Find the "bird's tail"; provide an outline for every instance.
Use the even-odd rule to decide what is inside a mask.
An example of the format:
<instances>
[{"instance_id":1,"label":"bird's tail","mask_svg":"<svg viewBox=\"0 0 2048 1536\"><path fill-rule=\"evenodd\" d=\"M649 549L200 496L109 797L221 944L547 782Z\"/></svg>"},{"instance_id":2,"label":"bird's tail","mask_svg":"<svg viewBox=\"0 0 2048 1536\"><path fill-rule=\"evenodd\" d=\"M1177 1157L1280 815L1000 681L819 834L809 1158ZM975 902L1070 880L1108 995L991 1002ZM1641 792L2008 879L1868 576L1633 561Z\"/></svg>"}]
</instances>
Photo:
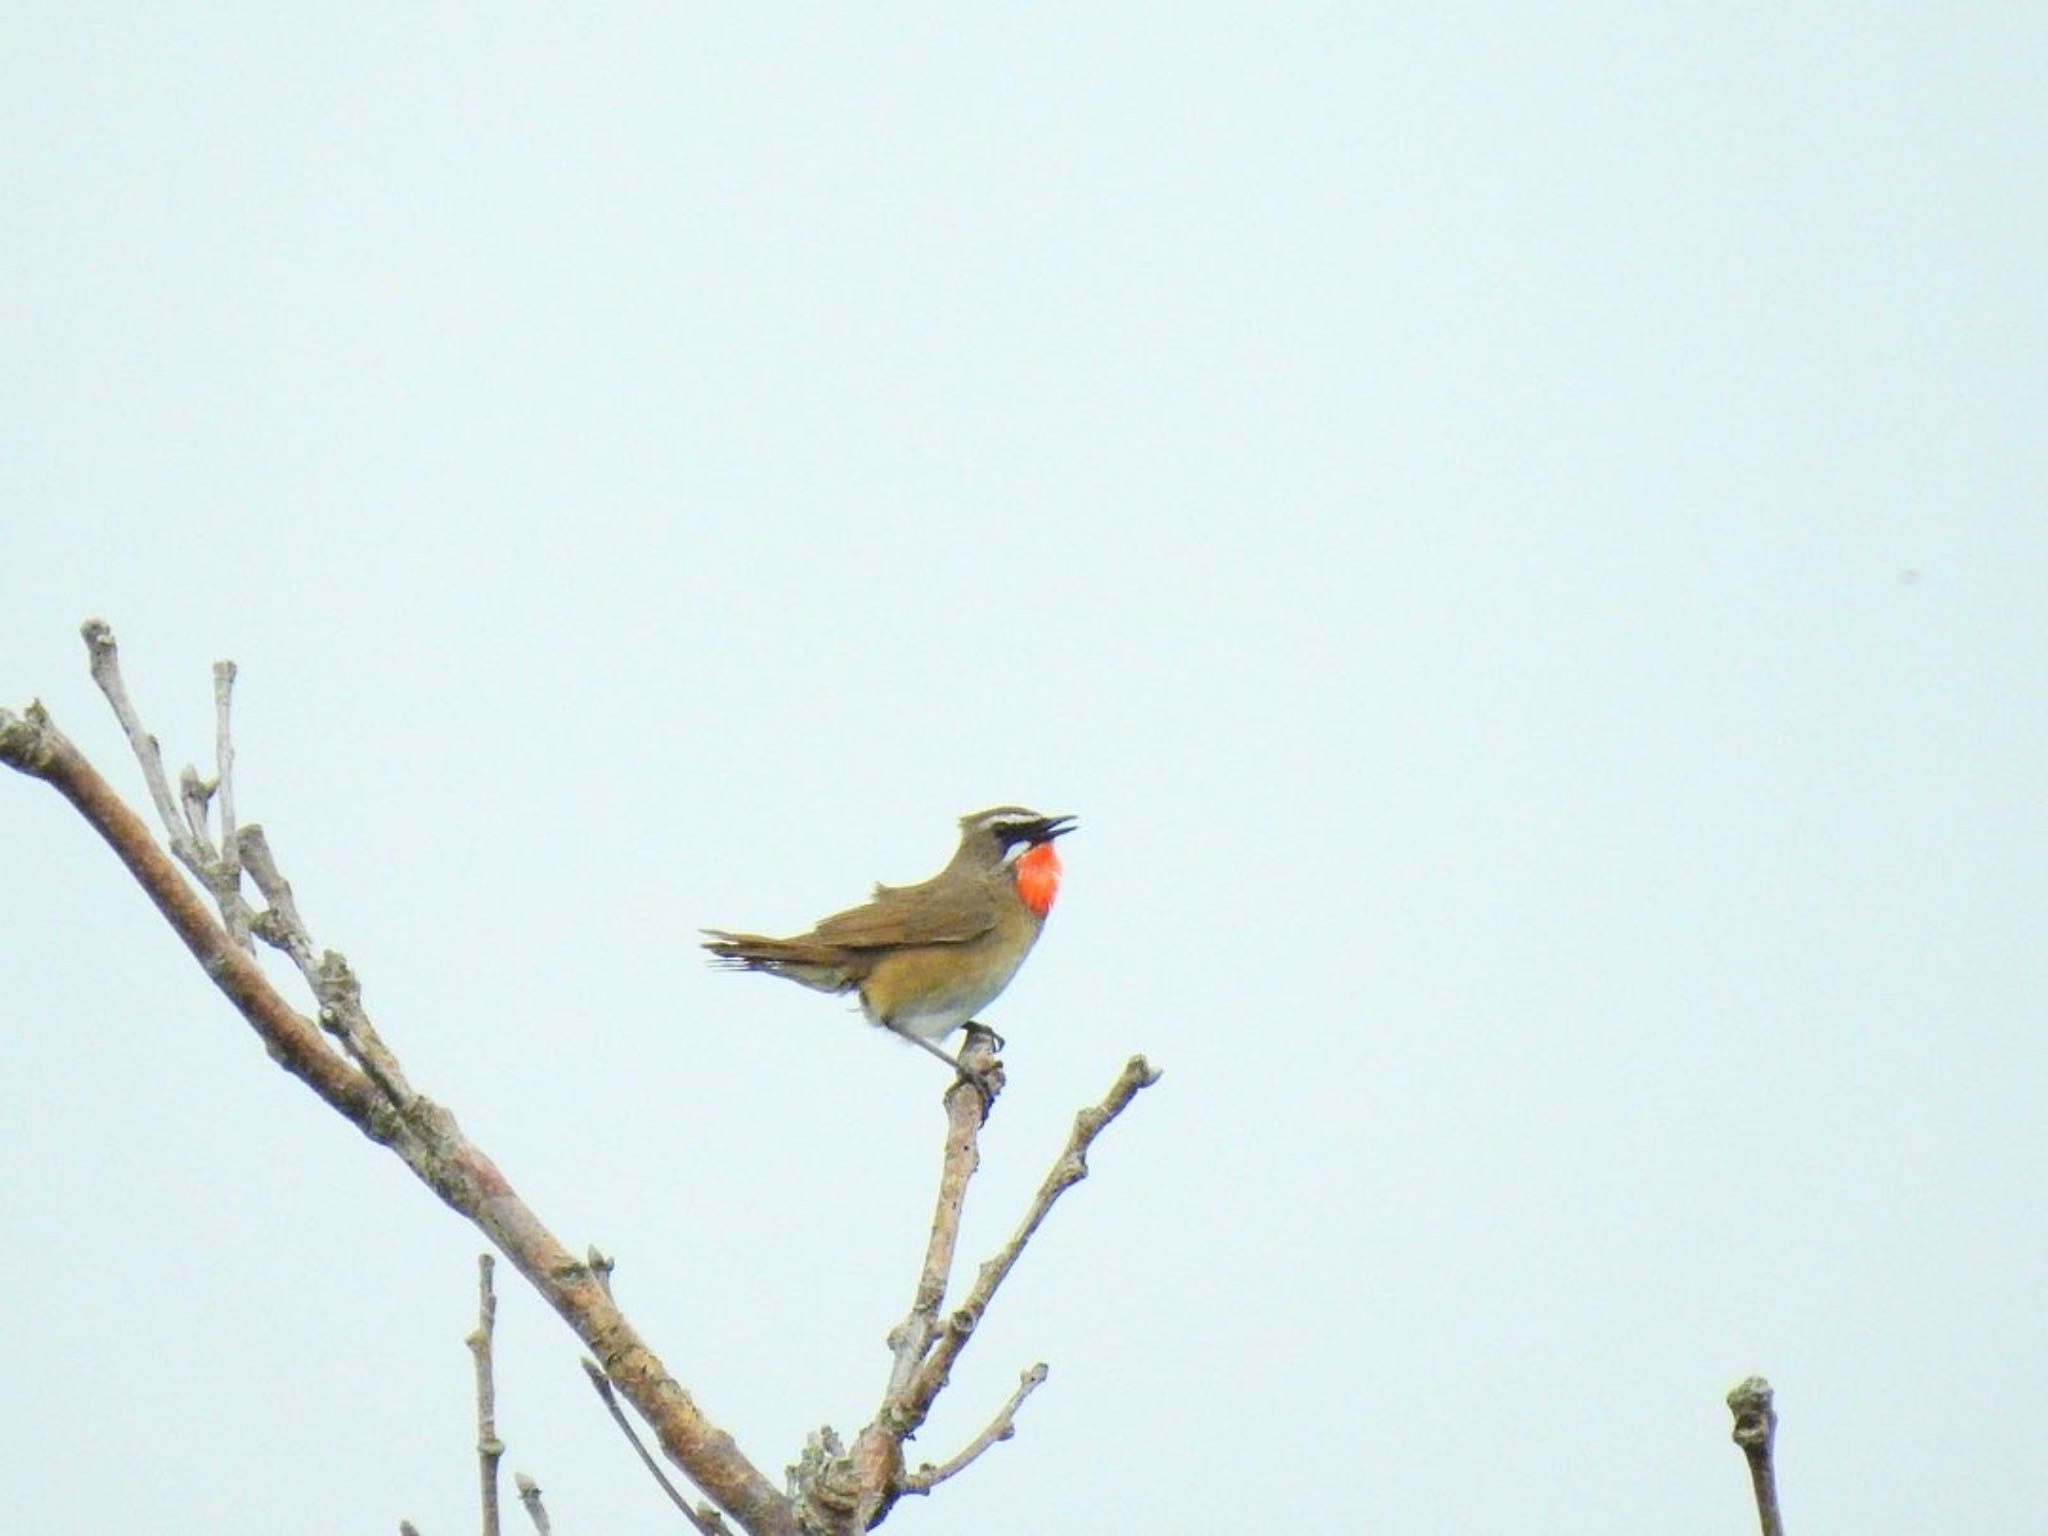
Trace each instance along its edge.
<instances>
[{"instance_id":1,"label":"bird's tail","mask_svg":"<svg viewBox=\"0 0 2048 1536\"><path fill-rule=\"evenodd\" d=\"M761 935L710 929L699 930L706 935L703 947L712 953L714 964L733 969L758 969L777 963L803 958L796 952L804 947Z\"/></svg>"},{"instance_id":2,"label":"bird's tail","mask_svg":"<svg viewBox=\"0 0 2048 1536\"><path fill-rule=\"evenodd\" d=\"M846 967L846 956L836 949L813 942L777 939L759 935L707 929L703 947L711 953L713 964L725 969L767 972L820 991L842 992L855 984Z\"/></svg>"}]
</instances>

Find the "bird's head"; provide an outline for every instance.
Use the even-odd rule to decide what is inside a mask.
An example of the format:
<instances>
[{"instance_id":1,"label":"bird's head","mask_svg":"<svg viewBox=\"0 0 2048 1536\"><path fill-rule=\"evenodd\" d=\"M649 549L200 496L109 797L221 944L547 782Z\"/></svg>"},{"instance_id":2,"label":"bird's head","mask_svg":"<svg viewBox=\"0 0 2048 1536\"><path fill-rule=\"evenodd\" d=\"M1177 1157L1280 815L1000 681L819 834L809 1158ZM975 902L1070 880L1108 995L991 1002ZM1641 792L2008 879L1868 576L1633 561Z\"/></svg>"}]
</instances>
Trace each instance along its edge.
<instances>
[{"instance_id":1,"label":"bird's head","mask_svg":"<svg viewBox=\"0 0 2048 1536\"><path fill-rule=\"evenodd\" d=\"M1049 911L1058 890L1061 867L1053 842L1076 826L1076 819L1069 815L1048 816L1019 806L1003 806L962 816L960 856L1009 869L1025 904L1041 918Z\"/></svg>"},{"instance_id":2,"label":"bird's head","mask_svg":"<svg viewBox=\"0 0 2048 1536\"><path fill-rule=\"evenodd\" d=\"M1011 862L1031 848L1050 843L1076 826L1076 819L1069 815L1048 816L1019 806L1001 806L965 815L960 820L962 849L972 847L1003 862Z\"/></svg>"}]
</instances>

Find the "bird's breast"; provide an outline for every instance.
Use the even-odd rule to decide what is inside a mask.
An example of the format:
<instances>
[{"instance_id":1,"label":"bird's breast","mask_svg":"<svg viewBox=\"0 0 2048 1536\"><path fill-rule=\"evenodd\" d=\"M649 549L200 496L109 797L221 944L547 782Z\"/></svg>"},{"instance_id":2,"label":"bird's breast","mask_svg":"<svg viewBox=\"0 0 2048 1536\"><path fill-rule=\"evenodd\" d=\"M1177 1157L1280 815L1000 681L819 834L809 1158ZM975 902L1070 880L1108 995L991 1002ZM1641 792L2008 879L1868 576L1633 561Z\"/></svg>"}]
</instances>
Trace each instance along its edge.
<instances>
[{"instance_id":1,"label":"bird's breast","mask_svg":"<svg viewBox=\"0 0 2048 1536\"><path fill-rule=\"evenodd\" d=\"M965 1023L1004 990L1033 946L1037 925L1017 912L1013 924L1001 923L986 939L972 944L922 946L894 951L878 959L860 987L863 1005L872 1021L935 1040Z\"/></svg>"}]
</instances>

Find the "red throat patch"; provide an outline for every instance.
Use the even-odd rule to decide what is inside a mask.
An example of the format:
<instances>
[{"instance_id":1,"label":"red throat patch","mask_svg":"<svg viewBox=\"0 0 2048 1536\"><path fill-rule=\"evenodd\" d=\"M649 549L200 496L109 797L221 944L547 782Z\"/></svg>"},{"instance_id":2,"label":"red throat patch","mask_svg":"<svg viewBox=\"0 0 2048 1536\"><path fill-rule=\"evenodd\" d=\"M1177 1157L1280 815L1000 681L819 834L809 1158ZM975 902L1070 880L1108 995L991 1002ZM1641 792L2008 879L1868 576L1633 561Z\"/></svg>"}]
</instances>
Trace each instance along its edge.
<instances>
[{"instance_id":1,"label":"red throat patch","mask_svg":"<svg viewBox=\"0 0 2048 1536\"><path fill-rule=\"evenodd\" d=\"M1058 891L1062 867L1052 842L1034 845L1015 861L1015 877L1018 894L1028 908L1041 920L1049 913Z\"/></svg>"}]
</instances>

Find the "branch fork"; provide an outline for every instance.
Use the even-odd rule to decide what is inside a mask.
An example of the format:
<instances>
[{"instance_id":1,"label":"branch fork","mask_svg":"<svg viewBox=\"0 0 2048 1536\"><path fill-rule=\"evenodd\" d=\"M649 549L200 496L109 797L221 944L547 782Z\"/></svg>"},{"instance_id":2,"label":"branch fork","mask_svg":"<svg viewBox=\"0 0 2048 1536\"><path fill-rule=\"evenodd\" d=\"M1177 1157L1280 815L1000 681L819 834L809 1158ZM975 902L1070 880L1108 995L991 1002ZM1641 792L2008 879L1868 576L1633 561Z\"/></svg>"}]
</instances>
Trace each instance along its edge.
<instances>
[{"instance_id":1,"label":"branch fork","mask_svg":"<svg viewBox=\"0 0 2048 1536\"><path fill-rule=\"evenodd\" d=\"M899 1496L928 1493L1015 1432L1015 1414L1049 1372L1042 1361L1021 1373L1019 1386L983 1432L946 1463L906 1472L903 1445L924 1425L960 1354L1001 1285L1061 1194L1086 1175L1086 1149L1141 1090L1161 1076L1142 1056L1131 1057L1101 1103L1079 1112L1068 1140L1009 1241L981 1266L965 1298L940 1321L968 1185L979 1164L978 1138L991 1103L974 1079L1000 1081L1000 1068L987 1035L974 1034L961 1054L967 1075L946 1092L947 1134L931 1230L909 1312L888 1334L892 1366L880 1405L847 1454L790 1469L799 1508L818 1508L844 1530L862 1532L883 1520Z\"/></svg>"}]
</instances>

